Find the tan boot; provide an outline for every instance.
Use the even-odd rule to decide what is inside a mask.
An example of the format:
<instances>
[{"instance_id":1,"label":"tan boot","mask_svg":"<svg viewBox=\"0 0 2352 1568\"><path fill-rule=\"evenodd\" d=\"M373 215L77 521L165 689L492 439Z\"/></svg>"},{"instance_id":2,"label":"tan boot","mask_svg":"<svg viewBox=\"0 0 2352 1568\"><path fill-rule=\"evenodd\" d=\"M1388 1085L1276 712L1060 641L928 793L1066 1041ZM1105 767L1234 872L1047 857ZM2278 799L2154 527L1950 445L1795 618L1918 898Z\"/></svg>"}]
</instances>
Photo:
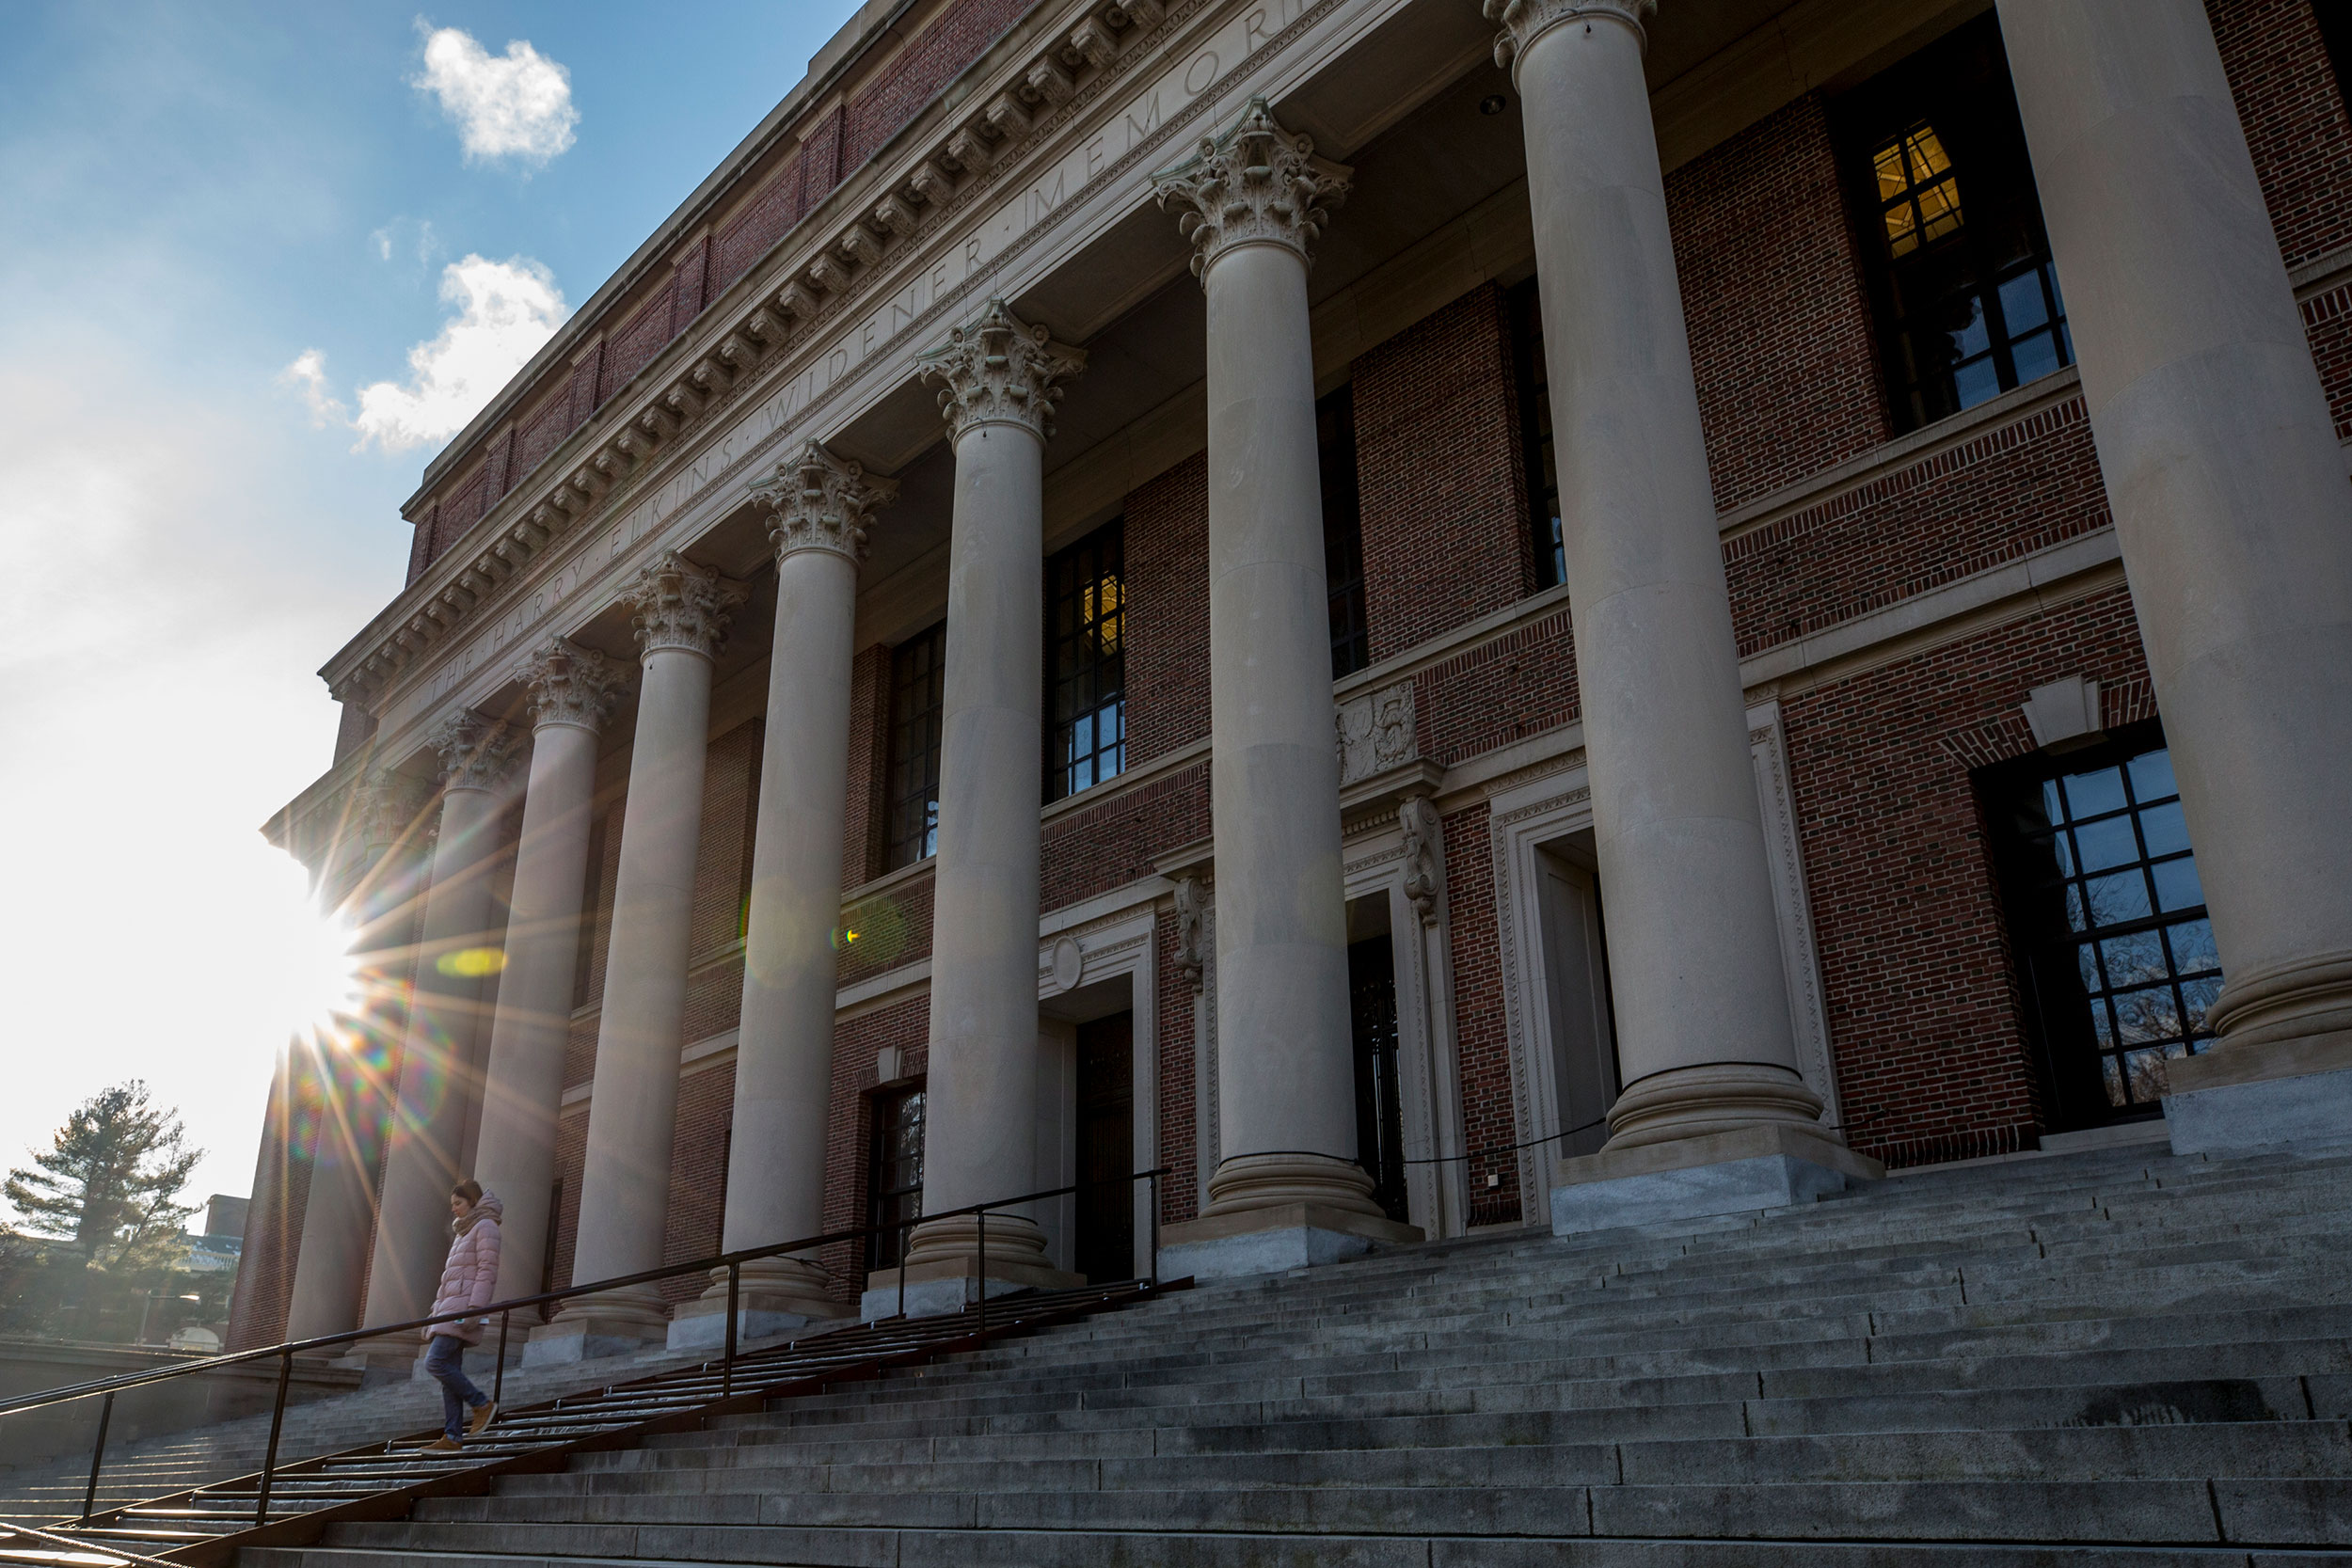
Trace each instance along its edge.
<instances>
[{"instance_id":1,"label":"tan boot","mask_svg":"<svg viewBox=\"0 0 2352 1568\"><path fill-rule=\"evenodd\" d=\"M423 1451L430 1453L462 1451L460 1443L444 1435L424 1446Z\"/></svg>"},{"instance_id":2,"label":"tan boot","mask_svg":"<svg viewBox=\"0 0 2352 1568\"><path fill-rule=\"evenodd\" d=\"M489 1402L472 1411L466 1433L469 1437L480 1434L495 1418L499 1411L498 1403Z\"/></svg>"}]
</instances>

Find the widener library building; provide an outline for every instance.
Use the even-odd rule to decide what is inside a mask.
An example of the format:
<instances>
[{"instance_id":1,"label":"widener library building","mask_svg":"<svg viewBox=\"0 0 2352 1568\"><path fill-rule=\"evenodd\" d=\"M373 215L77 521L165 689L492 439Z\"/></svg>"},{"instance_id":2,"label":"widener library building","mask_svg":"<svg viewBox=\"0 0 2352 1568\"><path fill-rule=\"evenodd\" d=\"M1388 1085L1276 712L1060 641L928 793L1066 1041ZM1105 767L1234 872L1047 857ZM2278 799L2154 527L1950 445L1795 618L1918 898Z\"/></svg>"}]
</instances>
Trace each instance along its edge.
<instances>
[{"instance_id":1,"label":"widener library building","mask_svg":"<svg viewBox=\"0 0 2352 1568\"><path fill-rule=\"evenodd\" d=\"M358 930L372 999L338 1031L290 1049L273 1092L231 1338L254 1346L423 1316L447 1250L450 1186L472 1177L503 1200L502 1299L836 1231L860 1233L744 1265L738 1307L746 1335L967 1302L1089 1280L1328 1275L1351 1259L1782 1208L1969 1161L1983 1192L2069 1149L2227 1150L2352 1126L2352 13L2325 0L869 0L775 107L422 473L406 581L322 671L343 715L332 761L268 826ZM702 1273L579 1298L515 1331L532 1368L721 1340L727 1283ZM981 1220L970 1206L1070 1187Z\"/></svg>"}]
</instances>

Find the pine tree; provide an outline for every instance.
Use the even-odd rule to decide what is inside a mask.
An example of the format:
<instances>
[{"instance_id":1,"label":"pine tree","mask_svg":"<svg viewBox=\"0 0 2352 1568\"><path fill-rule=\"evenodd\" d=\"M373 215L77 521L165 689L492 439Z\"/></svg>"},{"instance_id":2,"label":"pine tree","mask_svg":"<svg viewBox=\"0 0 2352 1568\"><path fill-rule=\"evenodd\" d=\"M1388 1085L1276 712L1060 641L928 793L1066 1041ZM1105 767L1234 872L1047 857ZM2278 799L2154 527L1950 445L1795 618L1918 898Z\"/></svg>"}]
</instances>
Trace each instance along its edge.
<instances>
[{"instance_id":1,"label":"pine tree","mask_svg":"<svg viewBox=\"0 0 2352 1568\"><path fill-rule=\"evenodd\" d=\"M11 1169L0 1189L30 1232L69 1243L84 1268L128 1275L165 1264L178 1243L182 1224L195 1208L176 1201L203 1151L186 1148L178 1113L152 1104L145 1083L135 1080L103 1091L76 1109L55 1135L49 1152L33 1151L31 1166Z\"/></svg>"}]
</instances>

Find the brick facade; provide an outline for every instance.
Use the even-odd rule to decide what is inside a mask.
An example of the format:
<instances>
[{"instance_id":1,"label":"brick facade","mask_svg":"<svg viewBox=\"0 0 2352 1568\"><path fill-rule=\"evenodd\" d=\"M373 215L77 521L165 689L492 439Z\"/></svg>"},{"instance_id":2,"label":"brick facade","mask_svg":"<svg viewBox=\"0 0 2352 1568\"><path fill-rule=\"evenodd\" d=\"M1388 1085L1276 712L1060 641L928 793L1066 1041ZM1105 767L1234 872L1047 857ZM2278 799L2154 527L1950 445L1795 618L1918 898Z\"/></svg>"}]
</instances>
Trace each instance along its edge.
<instances>
[{"instance_id":1,"label":"brick facade","mask_svg":"<svg viewBox=\"0 0 2352 1568\"><path fill-rule=\"evenodd\" d=\"M1666 182L1670 214L1740 655L1754 660L2058 546L2094 540L2110 523L2083 396L2062 378L1892 446L1872 323L1822 97L1809 93L1679 166ZM1777 697L1829 1039L1847 1132L1854 1146L1897 1166L2032 1148L2045 1123L1972 774L2032 748L2018 709L2030 687L2078 673L2101 681L2110 725L2155 714L2128 592L2108 567L2058 596L1995 606L1751 695ZM1512 327L1505 292L1488 281L1441 304L1353 361L1367 604L1375 660L1401 660L1414 685L1419 757L1440 768L1453 1013L1471 1224L1521 1224L1519 1069L1506 996L1490 790L1533 754L1562 767L1581 708L1567 595L1535 598ZM1206 461L1195 452L1124 498L1127 768L1131 775L1055 808L1042 832L1042 905L1049 912L1124 890L1158 909L1154 1079L1165 1222L1195 1215L1204 1107L1196 1104L1196 1008L1153 862L1210 835L1209 761L1176 755L1210 736ZM839 984L855 991L836 1031L826 1154L828 1227L862 1224L877 1052L897 1047L908 1078L924 1072L933 881L929 867L882 873L890 649L875 645L854 660ZM2288 261L2309 261L2351 245L2352 131L2305 0L2208 0ZM739 272L1027 9L1022 0L952 0L894 57L882 79L832 105L707 240L691 309ZM755 721L712 740L696 888L687 1041L714 1040L735 1026L740 989L739 936L762 740ZM733 1069L722 1058L681 1083L667 1257L687 1259L716 1246ZM685 293L631 309L569 376L574 422L691 316ZM437 497L423 527L452 538L567 432L556 390L511 424L513 455ZM565 1084L591 1082L623 801L605 811ZM2352 281L2314 289L2303 310L2343 435L2352 440ZM589 1108L564 1117L555 1277L568 1277ZM824 1255L845 1300L863 1281L854 1247Z\"/></svg>"}]
</instances>

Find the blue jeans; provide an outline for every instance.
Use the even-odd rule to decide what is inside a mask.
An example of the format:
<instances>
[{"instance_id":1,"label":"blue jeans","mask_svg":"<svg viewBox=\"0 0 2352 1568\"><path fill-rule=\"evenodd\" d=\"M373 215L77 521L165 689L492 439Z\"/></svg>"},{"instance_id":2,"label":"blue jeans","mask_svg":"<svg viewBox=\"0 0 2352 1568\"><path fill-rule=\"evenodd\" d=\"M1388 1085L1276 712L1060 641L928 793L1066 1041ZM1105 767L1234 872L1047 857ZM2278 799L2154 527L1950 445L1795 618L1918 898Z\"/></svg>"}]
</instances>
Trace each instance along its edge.
<instances>
[{"instance_id":1,"label":"blue jeans","mask_svg":"<svg viewBox=\"0 0 2352 1568\"><path fill-rule=\"evenodd\" d=\"M464 1343L453 1336L438 1335L432 1337L424 1364L428 1374L440 1383L443 1390L445 1436L453 1441L462 1439L466 1411L486 1405L490 1400L463 1372Z\"/></svg>"}]
</instances>

